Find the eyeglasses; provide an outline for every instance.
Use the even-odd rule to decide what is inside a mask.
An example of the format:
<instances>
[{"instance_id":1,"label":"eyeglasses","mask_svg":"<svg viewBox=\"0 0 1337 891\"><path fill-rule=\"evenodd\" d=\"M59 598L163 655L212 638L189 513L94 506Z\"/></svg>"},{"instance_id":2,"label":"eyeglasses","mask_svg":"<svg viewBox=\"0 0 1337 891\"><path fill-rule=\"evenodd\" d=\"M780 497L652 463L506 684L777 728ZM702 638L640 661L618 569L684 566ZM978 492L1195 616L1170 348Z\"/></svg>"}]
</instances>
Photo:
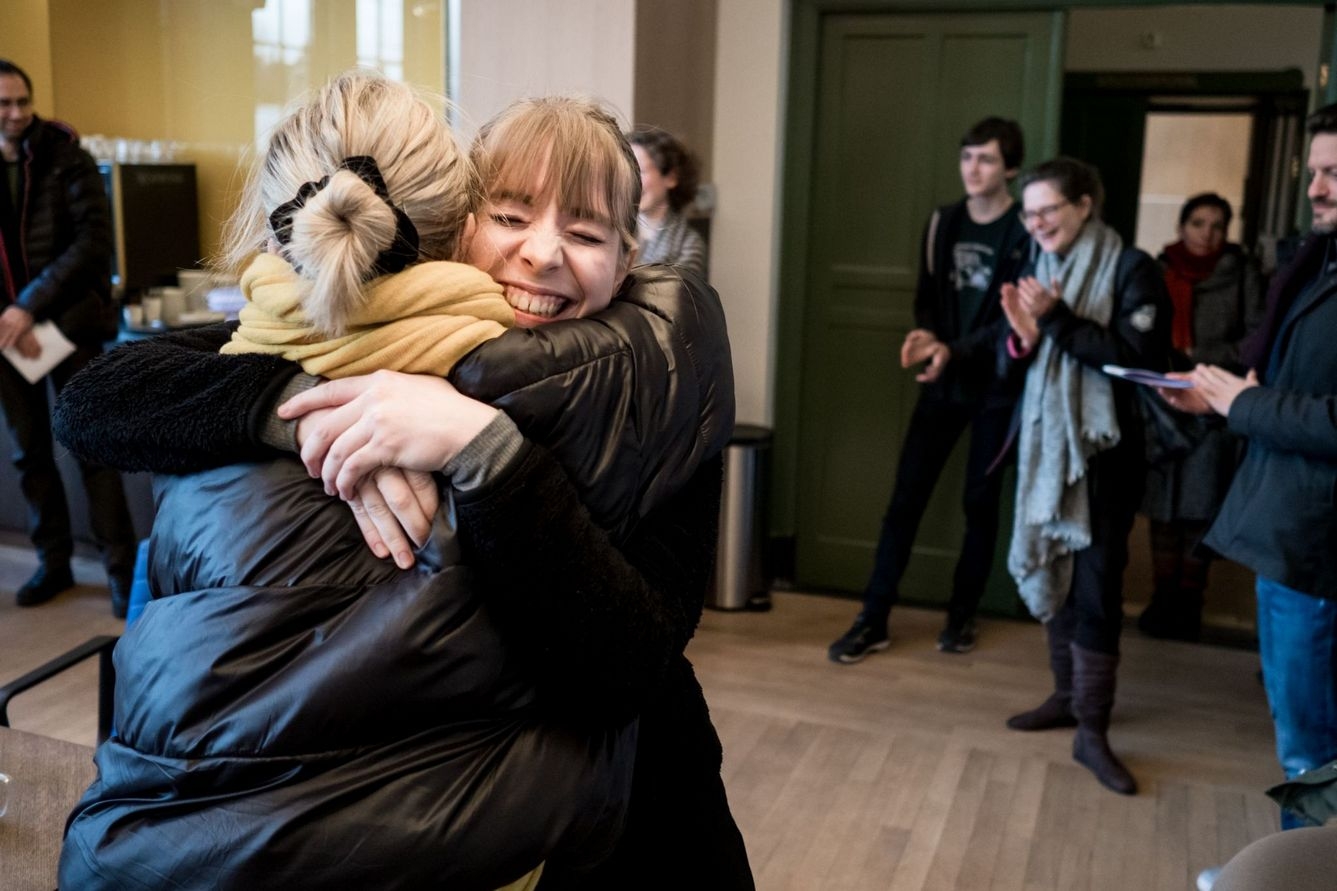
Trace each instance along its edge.
<instances>
[{"instance_id":1,"label":"eyeglasses","mask_svg":"<svg viewBox=\"0 0 1337 891\"><path fill-rule=\"evenodd\" d=\"M1061 209L1066 206L1071 205L1072 202L1066 200L1061 202L1032 210L1024 210L1019 213L1020 218L1023 224L1028 226L1033 223L1046 221L1051 218Z\"/></svg>"}]
</instances>

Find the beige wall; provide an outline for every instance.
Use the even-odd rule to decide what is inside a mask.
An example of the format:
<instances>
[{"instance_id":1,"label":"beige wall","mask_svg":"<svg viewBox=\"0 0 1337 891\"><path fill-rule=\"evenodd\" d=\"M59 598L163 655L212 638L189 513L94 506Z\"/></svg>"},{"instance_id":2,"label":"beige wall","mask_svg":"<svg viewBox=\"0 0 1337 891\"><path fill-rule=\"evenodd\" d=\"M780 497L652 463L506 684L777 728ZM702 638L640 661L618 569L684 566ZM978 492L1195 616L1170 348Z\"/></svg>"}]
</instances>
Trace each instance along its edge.
<instances>
[{"instance_id":1,"label":"beige wall","mask_svg":"<svg viewBox=\"0 0 1337 891\"><path fill-rule=\"evenodd\" d=\"M1231 71L1299 69L1304 72L1306 86L1313 86L1320 50L1323 10L1316 6L1290 6L1281 4L1219 5L1198 4L1149 8L1077 9L1069 13L1065 68L1071 71Z\"/></svg>"},{"instance_id":2,"label":"beige wall","mask_svg":"<svg viewBox=\"0 0 1337 891\"><path fill-rule=\"evenodd\" d=\"M714 128L717 0L636 0L636 45L634 95L635 123L654 125L675 134L700 160L702 182L709 182L712 175L712 144Z\"/></svg>"},{"instance_id":3,"label":"beige wall","mask_svg":"<svg viewBox=\"0 0 1337 891\"><path fill-rule=\"evenodd\" d=\"M781 163L783 155L782 109L788 21L783 0L719 0L713 159L717 198L712 226L711 279L725 307L733 353L739 422L773 424L773 406Z\"/></svg>"},{"instance_id":4,"label":"beige wall","mask_svg":"<svg viewBox=\"0 0 1337 891\"><path fill-rule=\"evenodd\" d=\"M633 96L635 37L635 4L629 0L461 0L459 47L459 85L455 99L463 115L459 128L466 136L516 98L559 92L572 92L591 96L610 105L626 124L634 115Z\"/></svg>"},{"instance_id":5,"label":"beige wall","mask_svg":"<svg viewBox=\"0 0 1337 891\"><path fill-rule=\"evenodd\" d=\"M55 104L52 80L48 6L47 0L5 0L0 6L0 56L21 67L33 81L34 103L37 113L45 117L53 117Z\"/></svg>"}]
</instances>

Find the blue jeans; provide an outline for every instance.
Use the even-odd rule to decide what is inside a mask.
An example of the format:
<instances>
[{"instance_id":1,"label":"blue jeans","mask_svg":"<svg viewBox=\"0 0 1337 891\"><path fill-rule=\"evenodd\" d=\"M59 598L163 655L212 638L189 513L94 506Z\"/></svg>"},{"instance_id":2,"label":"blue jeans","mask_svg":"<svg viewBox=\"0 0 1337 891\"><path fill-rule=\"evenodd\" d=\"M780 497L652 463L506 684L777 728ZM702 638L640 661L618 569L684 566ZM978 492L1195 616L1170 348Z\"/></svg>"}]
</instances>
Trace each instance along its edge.
<instances>
[{"instance_id":1,"label":"blue jeans","mask_svg":"<svg viewBox=\"0 0 1337 891\"><path fill-rule=\"evenodd\" d=\"M1274 725L1278 757L1287 780L1337 759L1337 601L1311 596L1259 576L1256 583L1259 639L1264 684ZM1281 823L1283 830L1307 825L1298 818L1283 810Z\"/></svg>"}]
</instances>

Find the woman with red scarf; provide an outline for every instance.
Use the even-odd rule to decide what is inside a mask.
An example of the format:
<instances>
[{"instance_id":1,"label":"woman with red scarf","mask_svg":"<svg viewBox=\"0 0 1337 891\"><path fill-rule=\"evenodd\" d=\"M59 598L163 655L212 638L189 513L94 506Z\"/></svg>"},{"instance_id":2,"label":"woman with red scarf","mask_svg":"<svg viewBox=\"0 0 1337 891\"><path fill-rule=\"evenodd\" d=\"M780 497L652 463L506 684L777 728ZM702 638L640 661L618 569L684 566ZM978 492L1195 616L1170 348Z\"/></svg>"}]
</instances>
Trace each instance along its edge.
<instances>
[{"instance_id":1,"label":"woman with red scarf","mask_svg":"<svg viewBox=\"0 0 1337 891\"><path fill-rule=\"evenodd\" d=\"M1209 559L1194 552L1228 487L1236 462L1237 442L1220 422L1182 415L1173 419L1173 426L1148 424L1148 435L1154 438L1143 509L1150 522L1154 585L1151 601L1139 619L1139 628L1150 636L1191 640L1199 638ZM1225 242L1233 211L1228 201L1213 192L1191 196L1180 211L1177 241L1167 245L1159 258L1174 311L1171 329L1174 368L1185 371L1200 362L1239 369L1239 343L1260 321L1264 302L1257 265L1239 245Z\"/></svg>"}]
</instances>

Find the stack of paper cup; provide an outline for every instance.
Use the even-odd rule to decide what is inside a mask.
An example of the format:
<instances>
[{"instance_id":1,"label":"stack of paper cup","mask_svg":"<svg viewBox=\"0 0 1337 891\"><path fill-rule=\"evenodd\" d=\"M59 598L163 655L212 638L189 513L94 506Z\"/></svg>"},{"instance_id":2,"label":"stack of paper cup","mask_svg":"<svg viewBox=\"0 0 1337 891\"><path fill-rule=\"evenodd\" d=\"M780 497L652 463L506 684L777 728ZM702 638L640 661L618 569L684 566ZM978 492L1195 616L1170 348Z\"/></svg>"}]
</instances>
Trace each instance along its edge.
<instances>
[{"instance_id":1,"label":"stack of paper cup","mask_svg":"<svg viewBox=\"0 0 1337 891\"><path fill-rule=\"evenodd\" d=\"M143 325L159 328L163 323L163 298L153 293L145 293L141 300L141 305L143 309Z\"/></svg>"},{"instance_id":2,"label":"stack of paper cup","mask_svg":"<svg viewBox=\"0 0 1337 891\"><path fill-rule=\"evenodd\" d=\"M214 283L212 273L206 270L196 269L180 269L177 274L178 284L184 292L185 296L186 311L193 311L207 309L207 296Z\"/></svg>"},{"instance_id":3,"label":"stack of paper cup","mask_svg":"<svg viewBox=\"0 0 1337 891\"><path fill-rule=\"evenodd\" d=\"M157 293L161 296L162 304L161 313L163 324L169 327L176 325L180 317L186 310L185 292L182 288L173 286L157 288Z\"/></svg>"}]
</instances>

